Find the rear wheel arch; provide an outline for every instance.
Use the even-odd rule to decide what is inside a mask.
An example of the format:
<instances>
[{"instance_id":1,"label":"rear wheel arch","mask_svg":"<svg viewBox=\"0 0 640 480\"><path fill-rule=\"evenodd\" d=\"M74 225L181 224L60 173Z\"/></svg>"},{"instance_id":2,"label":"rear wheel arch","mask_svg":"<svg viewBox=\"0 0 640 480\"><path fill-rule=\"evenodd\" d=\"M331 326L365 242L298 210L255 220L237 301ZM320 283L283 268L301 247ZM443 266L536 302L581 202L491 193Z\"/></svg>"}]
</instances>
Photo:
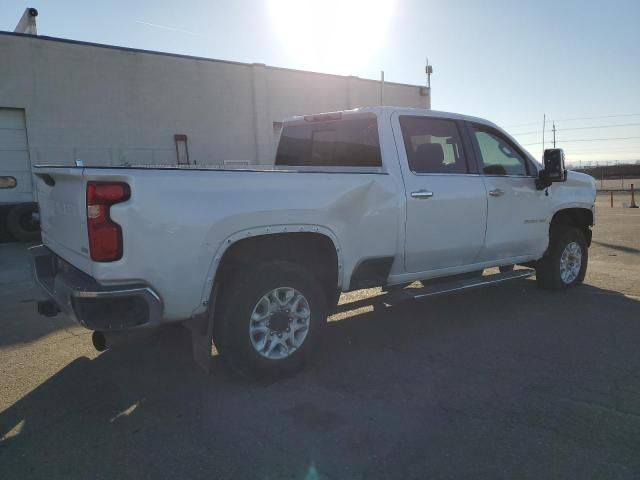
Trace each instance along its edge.
<instances>
[{"instance_id":1,"label":"rear wheel arch","mask_svg":"<svg viewBox=\"0 0 640 480\"><path fill-rule=\"evenodd\" d=\"M289 227L284 231L241 237L232 242L226 241L227 245L218 262L215 270L214 283L218 285L221 293L232 278L247 266L270 261L288 261L299 265L309 270L317 276L322 284L328 299L335 295L341 285L341 263L339 257L340 249L335 238L319 231L291 231L294 227Z\"/></svg>"}]
</instances>

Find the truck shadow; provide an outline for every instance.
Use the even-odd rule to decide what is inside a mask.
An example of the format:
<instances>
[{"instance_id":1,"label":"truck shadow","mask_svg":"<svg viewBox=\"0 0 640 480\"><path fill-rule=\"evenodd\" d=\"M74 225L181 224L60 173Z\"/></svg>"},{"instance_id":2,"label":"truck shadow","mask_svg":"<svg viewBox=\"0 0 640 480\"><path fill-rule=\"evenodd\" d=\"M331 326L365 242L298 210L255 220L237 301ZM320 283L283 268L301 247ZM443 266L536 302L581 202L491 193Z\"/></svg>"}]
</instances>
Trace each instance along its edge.
<instances>
[{"instance_id":1,"label":"truck shadow","mask_svg":"<svg viewBox=\"0 0 640 480\"><path fill-rule=\"evenodd\" d=\"M271 384L244 381L228 371L220 357L213 357L211 374L204 374L192 363L189 331L176 326L148 338L104 353L94 359L78 358L0 414L0 477L128 478L153 477L265 478L392 477L399 465L421 465L425 476L441 471L469 472L469 465L450 463L450 458L463 458L479 447L488 454L505 448L512 464L502 465L493 473L518 473L518 455L542 458L561 443L584 444L592 450L593 462L604 459L632 469L640 444L640 402L632 399L640 393L638 339L640 302L623 295L586 285L566 292L554 293L537 290L530 279L499 287L387 307L377 299L374 310L329 322L322 347L311 366L297 376ZM513 442L512 429L526 431L537 441L543 430L551 442ZM416 445L429 443L449 448L449 459ZM576 402L593 402L596 395L599 408L576 411ZM606 396L613 382L620 388L610 407ZM618 429L616 409L627 412L624 429ZM589 425L597 419L602 430L595 436ZM544 461L537 466L544 478ZM564 471L556 462L555 473Z\"/></svg>"},{"instance_id":2,"label":"truck shadow","mask_svg":"<svg viewBox=\"0 0 640 480\"><path fill-rule=\"evenodd\" d=\"M59 330L76 326L66 315L59 315L52 318L44 318L37 313L37 301L44 297L34 282L28 257L27 248L31 245L14 242L0 244L0 348L12 345L30 342Z\"/></svg>"}]
</instances>

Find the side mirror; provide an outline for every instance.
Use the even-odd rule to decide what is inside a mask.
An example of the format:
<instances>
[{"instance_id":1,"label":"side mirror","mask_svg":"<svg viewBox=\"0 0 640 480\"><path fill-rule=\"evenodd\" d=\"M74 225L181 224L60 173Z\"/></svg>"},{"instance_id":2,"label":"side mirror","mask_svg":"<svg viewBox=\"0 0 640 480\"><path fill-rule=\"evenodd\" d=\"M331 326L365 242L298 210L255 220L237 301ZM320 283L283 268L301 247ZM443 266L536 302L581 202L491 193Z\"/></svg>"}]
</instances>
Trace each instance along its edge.
<instances>
[{"instance_id":1,"label":"side mirror","mask_svg":"<svg viewBox=\"0 0 640 480\"><path fill-rule=\"evenodd\" d=\"M567 172L565 168L565 157L563 149L546 149L544 152L544 159L543 157L544 168L540 173L539 177L536 182L538 189L543 189L549 186L554 182L564 182L567 178Z\"/></svg>"},{"instance_id":2,"label":"side mirror","mask_svg":"<svg viewBox=\"0 0 640 480\"><path fill-rule=\"evenodd\" d=\"M563 149L546 149L544 152L544 167L545 177L552 182L562 182L566 181L565 157Z\"/></svg>"}]
</instances>

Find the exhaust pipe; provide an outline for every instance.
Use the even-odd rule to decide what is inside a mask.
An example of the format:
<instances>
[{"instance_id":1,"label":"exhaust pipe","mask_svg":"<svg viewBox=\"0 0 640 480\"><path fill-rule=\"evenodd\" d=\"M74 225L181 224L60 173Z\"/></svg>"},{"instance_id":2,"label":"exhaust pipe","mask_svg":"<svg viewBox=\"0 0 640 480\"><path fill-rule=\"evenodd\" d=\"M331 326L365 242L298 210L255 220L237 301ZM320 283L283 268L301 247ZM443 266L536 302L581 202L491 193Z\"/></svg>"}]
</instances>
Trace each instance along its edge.
<instances>
[{"instance_id":1,"label":"exhaust pipe","mask_svg":"<svg viewBox=\"0 0 640 480\"><path fill-rule=\"evenodd\" d=\"M102 352L115 346L127 343L136 339L144 337L152 333L153 329L142 329L129 332L106 332L94 331L92 335L92 342L94 347L97 351Z\"/></svg>"}]
</instances>

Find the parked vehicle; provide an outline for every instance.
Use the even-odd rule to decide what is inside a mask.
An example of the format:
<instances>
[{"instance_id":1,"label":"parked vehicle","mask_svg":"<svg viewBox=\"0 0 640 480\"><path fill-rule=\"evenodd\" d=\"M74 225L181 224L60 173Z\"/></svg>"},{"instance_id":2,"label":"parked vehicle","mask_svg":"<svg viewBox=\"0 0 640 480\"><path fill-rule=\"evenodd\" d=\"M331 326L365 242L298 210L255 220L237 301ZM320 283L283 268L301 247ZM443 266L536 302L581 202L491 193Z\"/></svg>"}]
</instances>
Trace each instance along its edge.
<instances>
[{"instance_id":1,"label":"parked vehicle","mask_svg":"<svg viewBox=\"0 0 640 480\"><path fill-rule=\"evenodd\" d=\"M565 170L562 150L546 150L542 167L504 131L486 120L456 114L414 109L377 107L292 118L284 123L274 165L270 170L221 170L162 168L95 168L35 167L44 245L32 248L36 277L49 299L39 304L40 311L51 316L60 309L94 332L94 344L101 350L125 337L171 322L187 322L192 327L196 359L204 365L211 352L211 340L235 368L259 374L278 375L298 369L310 355L341 292L381 285L417 297L476 287L536 274L537 284L546 289L565 289L584 281L594 216L595 184L590 176ZM401 290L400 286L421 279L425 289ZM498 275L477 275L488 267L502 267ZM512 269L514 264L532 267Z\"/></svg>"},{"instance_id":2,"label":"parked vehicle","mask_svg":"<svg viewBox=\"0 0 640 480\"><path fill-rule=\"evenodd\" d=\"M27 142L26 128L23 110L10 108L0 108L0 212L0 222L5 223L5 225L0 225L0 229L6 225L6 228L15 239L20 241L31 242L39 239L40 230L37 218L37 205L34 201L32 188L31 167Z\"/></svg>"}]
</instances>

